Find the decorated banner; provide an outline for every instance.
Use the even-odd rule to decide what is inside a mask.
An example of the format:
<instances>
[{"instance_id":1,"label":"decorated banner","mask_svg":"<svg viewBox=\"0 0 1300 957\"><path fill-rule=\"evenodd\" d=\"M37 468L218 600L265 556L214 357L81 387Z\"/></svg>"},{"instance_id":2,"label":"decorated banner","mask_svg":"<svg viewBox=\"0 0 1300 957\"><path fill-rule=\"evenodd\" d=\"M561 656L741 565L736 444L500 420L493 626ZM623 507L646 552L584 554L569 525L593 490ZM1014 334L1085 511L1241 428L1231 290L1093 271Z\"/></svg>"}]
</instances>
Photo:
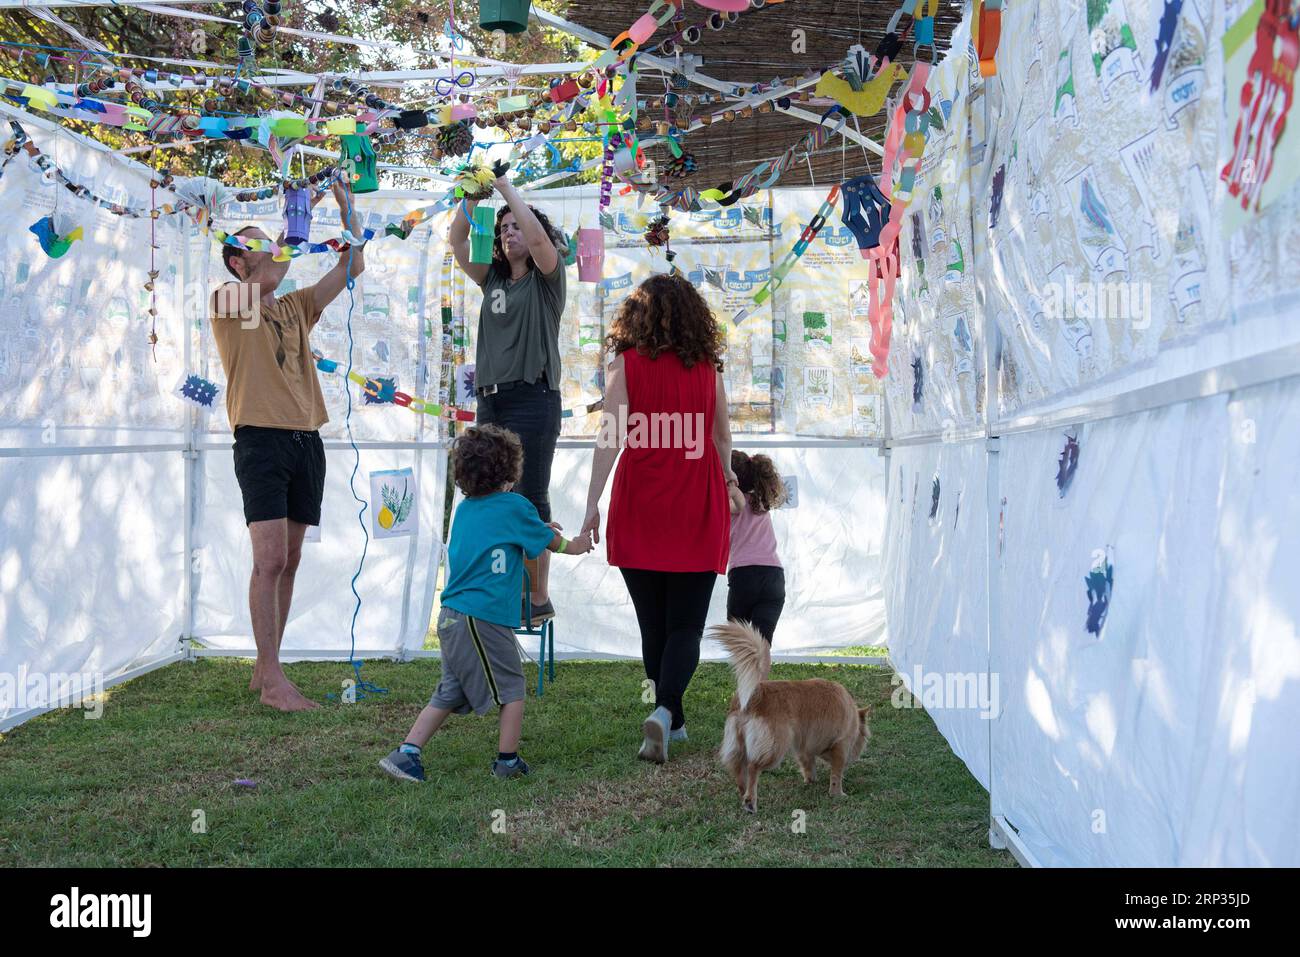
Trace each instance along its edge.
<instances>
[{"instance_id":1,"label":"decorated banner","mask_svg":"<svg viewBox=\"0 0 1300 957\"><path fill-rule=\"evenodd\" d=\"M372 534L377 539L408 537L414 533L417 527L416 514L418 484L410 467L401 469L370 472L370 504L373 517Z\"/></svg>"}]
</instances>

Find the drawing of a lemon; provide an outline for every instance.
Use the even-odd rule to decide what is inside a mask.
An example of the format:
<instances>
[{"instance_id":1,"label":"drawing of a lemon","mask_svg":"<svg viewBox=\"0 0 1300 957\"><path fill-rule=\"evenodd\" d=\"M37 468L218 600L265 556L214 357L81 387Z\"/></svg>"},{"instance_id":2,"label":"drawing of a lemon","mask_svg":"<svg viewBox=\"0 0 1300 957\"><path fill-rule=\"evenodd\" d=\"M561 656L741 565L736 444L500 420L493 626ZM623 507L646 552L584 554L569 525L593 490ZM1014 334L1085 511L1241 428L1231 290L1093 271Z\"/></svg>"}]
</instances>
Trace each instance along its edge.
<instances>
[{"instance_id":1,"label":"drawing of a lemon","mask_svg":"<svg viewBox=\"0 0 1300 957\"><path fill-rule=\"evenodd\" d=\"M379 510L378 520L381 527L387 530L392 528L394 521L394 514L386 505Z\"/></svg>"}]
</instances>

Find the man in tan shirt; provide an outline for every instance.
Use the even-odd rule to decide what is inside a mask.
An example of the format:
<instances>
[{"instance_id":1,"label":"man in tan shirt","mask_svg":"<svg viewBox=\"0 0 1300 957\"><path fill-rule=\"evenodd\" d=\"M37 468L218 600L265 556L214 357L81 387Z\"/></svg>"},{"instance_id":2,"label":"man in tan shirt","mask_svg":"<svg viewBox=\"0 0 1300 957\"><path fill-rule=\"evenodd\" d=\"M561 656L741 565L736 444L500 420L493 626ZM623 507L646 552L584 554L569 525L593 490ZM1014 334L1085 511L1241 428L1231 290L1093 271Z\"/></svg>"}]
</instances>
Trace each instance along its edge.
<instances>
[{"instance_id":1,"label":"man in tan shirt","mask_svg":"<svg viewBox=\"0 0 1300 957\"><path fill-rule=\"evenodd\" d=\"M234 464L252 545L253 561L249 600L257 657L249 689L261 691L261 702L287 712L317 707L288 680L278 660L306 528L319 524L325 477L325 455L318 429L328 420L308 337L324 310L365 267L360 245L341 252L338 263L314 285L277 298L275 292L289 269L290 261L276 262L271 252L253 252L225 244L221 249L227 270L237 279L216 289L211 300L212 329L227 381L227 411L234 434ZM348 211L350 232L362 235L348 185L336 180L332 191L340 209ZM270 239L253 226L235 233L244 239Z\"/></svg>"}]
</instances>

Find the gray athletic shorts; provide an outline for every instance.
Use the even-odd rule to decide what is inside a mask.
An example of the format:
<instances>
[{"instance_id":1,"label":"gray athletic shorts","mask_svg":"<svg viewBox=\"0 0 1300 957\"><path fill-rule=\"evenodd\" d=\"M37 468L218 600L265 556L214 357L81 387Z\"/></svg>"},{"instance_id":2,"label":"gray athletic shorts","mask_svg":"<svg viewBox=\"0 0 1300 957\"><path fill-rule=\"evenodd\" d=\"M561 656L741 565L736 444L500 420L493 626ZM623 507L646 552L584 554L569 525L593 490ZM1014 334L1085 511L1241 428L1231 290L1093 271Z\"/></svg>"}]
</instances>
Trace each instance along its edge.
<instances>
[{"instance_id":1,"label":"gray athletic shorts","mask_svg":"<svg viewBox=\"0 0 1300 957\"><path fill-rule=\"evenodd\" d=\"M473 711L481 716L492 708L525 699L525 683L517 641L513 631L508 627L468 616L445 606L440 612L438 624L442 669L440 682L429 702L429 706L464 714Z\"/></svg>"}]
</instances>

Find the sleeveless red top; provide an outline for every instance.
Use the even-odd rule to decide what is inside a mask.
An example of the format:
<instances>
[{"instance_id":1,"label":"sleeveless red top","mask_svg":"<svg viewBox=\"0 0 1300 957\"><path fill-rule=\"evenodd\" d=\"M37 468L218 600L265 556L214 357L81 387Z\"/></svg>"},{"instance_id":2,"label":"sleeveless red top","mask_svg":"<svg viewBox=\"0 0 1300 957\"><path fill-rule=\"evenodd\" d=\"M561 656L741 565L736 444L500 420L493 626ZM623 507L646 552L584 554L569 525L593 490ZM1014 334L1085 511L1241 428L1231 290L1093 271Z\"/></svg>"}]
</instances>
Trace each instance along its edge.
<instances>
[{"instance_id":1,"label":"sleeveless red top","mask_svg":"<svg viewBox=\"0 0 1300 957\"><path fill-rule=\"evenodd\" d=\"M622 353L629 400L627 438L615 472L606 531L607 558L611 566L657 571L726 573L730 547L730 516L724 476L713 437L716 397L716 370L709 362L700 362L687 370L675 353L664 352L655 360L630 349Z\"/></svg>"}]
</instances>

